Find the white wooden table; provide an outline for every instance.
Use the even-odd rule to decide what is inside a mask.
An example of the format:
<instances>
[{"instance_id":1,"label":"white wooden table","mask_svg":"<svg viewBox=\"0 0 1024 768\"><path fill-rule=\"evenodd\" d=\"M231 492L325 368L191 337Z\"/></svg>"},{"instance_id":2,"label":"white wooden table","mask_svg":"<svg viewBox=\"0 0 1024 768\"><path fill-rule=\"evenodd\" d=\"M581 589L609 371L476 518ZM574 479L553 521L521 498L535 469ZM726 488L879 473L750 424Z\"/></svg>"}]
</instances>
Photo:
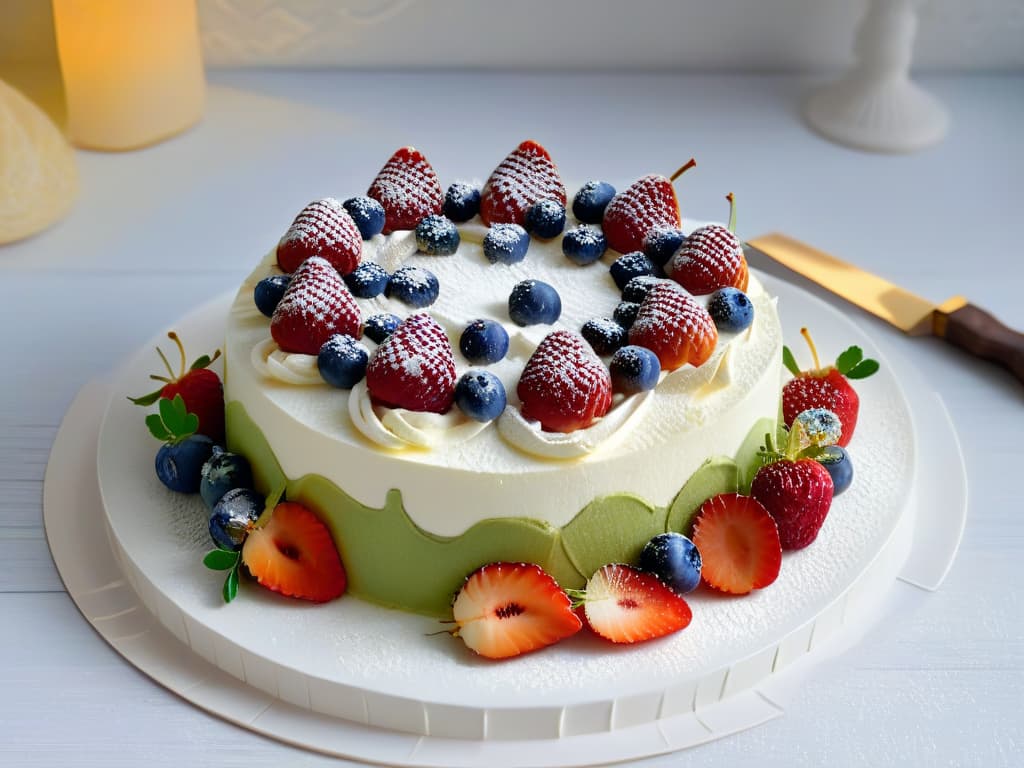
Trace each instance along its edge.
<instances>
[{"instance_id":1,"label":"white wooden table","mask_svg":"<svg viewBox=\"0 0 1024 768\"><path fill-rule=\"evenodd\" d=\"M126 154L79 153L82 197L68 219L37 238L0 249L0 760L0 766L262 766L328 764L325 758L280 745L202 713L131 668L90 629L65 593L48 552L41 521L41 486L49 448L65 409L82 384L103 374L190 308L234 288L303 204L318 196L360 193L395 147L412 142L424 150L446 184L458 175L483 177L521 139L533 136L548 146L569 181L601 176L621 185L646 172L670 172L693 154L700 166L678 185L684 216L723 219L726 191L736 192L741 236L782 229L939 301L960 292L1017 328L1024 328L1024 262L1018 233L1024 202L1024 76L942 78L925 81L951 108L954 126L944 145L909 157L865 155L834 146L807 132L796 113L807 83L792 77L215 72L205 121L196 130L152 149ZM849 309L885 352L916 368L946 401L963 445L970 485L969 518L961 552L943 588L910 612L875 628L857 648L820 668L780 720L695 750L641 761L641 765L795 766L889 764L1000 766L1024 763L1024 604L1019 587L1024 543L1024 504L1019 480L1024 462L1024 386L932 340L908 340L854 309Z\"/></svg>"}]
</instances>

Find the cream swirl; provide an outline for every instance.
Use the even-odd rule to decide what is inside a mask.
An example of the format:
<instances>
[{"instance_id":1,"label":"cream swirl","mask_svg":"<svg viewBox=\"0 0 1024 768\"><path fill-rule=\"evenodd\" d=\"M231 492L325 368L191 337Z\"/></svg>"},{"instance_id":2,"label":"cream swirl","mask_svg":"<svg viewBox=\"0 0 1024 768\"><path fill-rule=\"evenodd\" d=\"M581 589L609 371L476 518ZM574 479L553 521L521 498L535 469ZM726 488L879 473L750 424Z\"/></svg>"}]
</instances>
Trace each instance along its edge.
<instances>
[{"instance_id":1,"label":"cream swirl","mask_svg":"<svg viewBox=\"0 0 1024 768\"><path fill-rule=\"evenodd\" d=\"M287 384L305 386L322 384L323 380L319 372L316 356L282 351L273 338L269 337L253 346L250 357L254 369L263 376Z\"/></svg>"}]
</instances>

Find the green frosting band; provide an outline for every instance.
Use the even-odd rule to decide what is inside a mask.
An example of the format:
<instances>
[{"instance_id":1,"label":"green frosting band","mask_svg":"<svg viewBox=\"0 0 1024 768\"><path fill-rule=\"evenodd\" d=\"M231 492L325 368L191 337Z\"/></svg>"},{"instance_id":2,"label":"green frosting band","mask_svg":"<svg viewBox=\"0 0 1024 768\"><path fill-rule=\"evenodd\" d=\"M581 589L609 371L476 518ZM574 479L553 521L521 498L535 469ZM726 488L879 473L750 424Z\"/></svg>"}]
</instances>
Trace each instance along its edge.
<instances>
[{"instance_id":1,"label":"green frosting band","mask_svg":"<svg viewBox=\"0 0 1024 768\"><path fill-rule=\"evenodd\" d=\"M759 420L744 442L735 460L718 456L707 460L688 480L667 508L655 507L635 495L624 493L596 498L560 529L530 518L484 519L456 537L441 537L420 529L406 514L399 489L389 490L383 508L366 507L326 478L310 474L293 480L286 477L264 436L239 402L230 402L226 409L228 449L246 456L251 463L257 490L273 500L281 495L314 511L330 530L346 570L350 594L389 607L444 618L450 617L451 601L468 574L487 563L499 561L533 562L541 567L564 588L581 588L592 573L609 562L635 562L644 544L655 535L670 529L689 535L693 518L703 501L716 494L746 490L759 462L758 449L775 426L771 419Z\"/></svg>"}]
</instances>

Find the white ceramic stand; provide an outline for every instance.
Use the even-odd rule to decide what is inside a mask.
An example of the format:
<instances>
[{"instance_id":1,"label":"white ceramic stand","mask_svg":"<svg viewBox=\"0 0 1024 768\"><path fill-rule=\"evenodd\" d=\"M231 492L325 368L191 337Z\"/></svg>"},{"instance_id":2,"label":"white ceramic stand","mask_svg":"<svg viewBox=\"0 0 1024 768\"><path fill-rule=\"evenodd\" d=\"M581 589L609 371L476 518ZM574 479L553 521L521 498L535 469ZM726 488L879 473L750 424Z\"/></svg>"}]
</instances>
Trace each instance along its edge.
<instances>
[{"instance_id":1,"label":"white ceramic stand","mask_svg":"<svg viewBox=\"0 0 1024 768\"><path fill-rule=\"evenodd\" d=\"M939 142L947 132L949 120L947 111L936 99L913 83L909 76L913 44L917 26L917 9L925 0L873 0L860 26L854 47L857 63L843 78L814 92L805 105L805 116L810 126L829 139L858 148L879 152L912 152Z\"/></svg>"}]
</instances>

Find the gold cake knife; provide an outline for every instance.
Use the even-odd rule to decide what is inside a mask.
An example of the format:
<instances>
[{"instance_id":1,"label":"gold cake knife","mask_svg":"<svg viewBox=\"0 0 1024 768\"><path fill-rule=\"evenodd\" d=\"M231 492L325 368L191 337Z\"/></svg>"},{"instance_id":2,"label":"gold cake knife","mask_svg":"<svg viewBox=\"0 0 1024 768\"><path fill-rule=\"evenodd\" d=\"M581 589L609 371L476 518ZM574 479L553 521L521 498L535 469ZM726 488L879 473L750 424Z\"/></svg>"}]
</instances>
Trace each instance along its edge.
<instances>
[{"instance_id":1,"label":"gold cake knife","mask_svg":"<svg viewBox=\"0 0 1024 768\"><path fill-rule=\"evenodd\" d=\"M1007 327L989 313L968 302L964 297L957 296L937 305L879 277L783 234L771 233L748 241L743 247L777 262L911 335L934 335L971 354L1006 368L1024 384L1024 335Z\"/></svg>"}]
</instances>

